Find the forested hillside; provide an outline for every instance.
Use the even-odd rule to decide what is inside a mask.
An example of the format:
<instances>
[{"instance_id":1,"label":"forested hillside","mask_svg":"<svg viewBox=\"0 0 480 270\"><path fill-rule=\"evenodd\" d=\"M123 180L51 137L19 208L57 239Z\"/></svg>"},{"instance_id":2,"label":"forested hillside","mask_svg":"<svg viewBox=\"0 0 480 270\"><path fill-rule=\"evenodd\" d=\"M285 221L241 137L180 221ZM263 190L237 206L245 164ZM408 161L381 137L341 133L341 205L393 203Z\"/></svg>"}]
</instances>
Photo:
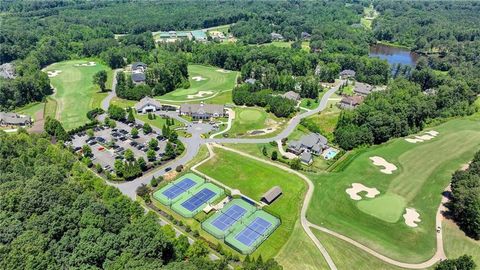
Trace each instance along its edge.
<instances>
[{"instance_id":1,"label":"forested hillside","mask_svg":"<svg viewBox=\"0 0 480 270\"><path fill-rule=\"evenodd\" d=\"M182 267L209 269L226 269L222 262L212 262L206 258L207 250L205 244L200 243L189 245L185 237L176 238L172 229L168 227L160 227L153 214L145 215L141 207L122 195L117 189L105 185L102 180L86 169L67 151L51 144L46 138L30 137L26 134L8 135L1 133L0 141L0 269L45 269L86 268L95 269L102 268L117 269L121 268L158 269L166 265L172 265L171 269L186 269ZM188 257L190 262L182 262Z\"/></svg>"}]
</instances>

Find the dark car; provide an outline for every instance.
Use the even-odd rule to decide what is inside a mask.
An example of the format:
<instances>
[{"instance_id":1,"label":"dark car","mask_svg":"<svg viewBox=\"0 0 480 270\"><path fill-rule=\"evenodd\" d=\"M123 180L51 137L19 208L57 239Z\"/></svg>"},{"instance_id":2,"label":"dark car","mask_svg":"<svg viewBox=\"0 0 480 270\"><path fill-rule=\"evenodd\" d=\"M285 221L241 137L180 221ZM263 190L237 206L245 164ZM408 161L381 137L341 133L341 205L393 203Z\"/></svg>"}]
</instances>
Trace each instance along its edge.
<instances>
[{"instance_id":1,"label":"dark car","mask_svg":"<svg viewBox=\"0 0 480 270\"><path fill-rule=\"evenodd\" d=\"M121 141L124 141L128 139L124 136L123 136L119 138Z\"/></svg>"},{"instance_id":2,"label":"dark car","mask_svg":"<svg viewBox=\"0 0 480 270\"><path fill-rule=\"evenodd\" d=\"M130 145L135 147L139 144L135 141L132 141L131 140Z\"/></svg>"},{"instance_id":3,"label":"dark car","mask_svg":"<svg viewBox=\"0 0 480 270\"><path fill-rule=\"evenodd\" d=\"M167 172L171 171L172 168L170 167L166 167L168 168L165 168L166 173Z\"/></svg>"},{"instance_id":4,"label":"dark car","mask_svg":"<svg viewBox=\"0 0 480 270\"><path fill-rule=\"evenodd\" d=\"M128 131L127 131L123 129L122 129L117 132L119 132L124 135L128 134Z\"/></svg>"}]
</instances>

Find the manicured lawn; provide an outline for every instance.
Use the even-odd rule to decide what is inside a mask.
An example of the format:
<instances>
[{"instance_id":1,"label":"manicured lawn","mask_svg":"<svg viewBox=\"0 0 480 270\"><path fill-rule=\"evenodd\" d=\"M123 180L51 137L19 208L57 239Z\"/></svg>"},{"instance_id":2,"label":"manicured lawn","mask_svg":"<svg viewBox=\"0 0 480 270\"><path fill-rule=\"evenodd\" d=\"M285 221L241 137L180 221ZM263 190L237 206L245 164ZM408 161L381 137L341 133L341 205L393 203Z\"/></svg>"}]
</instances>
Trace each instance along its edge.
<instances>
[{"instance_id":1,"label":"manicured lawn","mask_svg":"<svg viewBox=\"0 0 480 270\"><path fill-rule=\"evenodd\" d=\"M328 252L338 269L372 270L393 270L404 269L385 263L356 247L340 239L314 229L311 229Z\"/></svg>"},{"instance_id":2,"label":"manicured lawn","mask_svg":"<svg viewBox=\"0 0 480 270\"><path fill-rule=\"evenodd\" d=\"M262 44L262 46L272 46L284 48L291 48L291 44L294 42L288 41L272 41L274 42ZM310 51L310 48L309 41L303 41L302 44L302 49L306 51Z\"/></svg>"},{"instance_id":3,"label":"manicured lawn","mask_svg":"<svg viewBox=\"0 0 480 270\"><path fill-rule=\"evenodd\" d=\"M336 105L341 97L335 94L333 94L330 99L327 103L327 107L323 111L318 114L316 114L307 118L308 121L312 121L315 125L319 126L322 131L322 134L326 136L328 139L333 140L333 132L337 124L339 115L341 111Z\"/></svg>"},{"instance_id":4,"label":"manicured lawn","mask_svg":"<svg viewBox=\"0 0 480 270\"><path fill-rule=\"evenodd\" d=\"M357 155L349 164L343 167L343 171L333 173L311 174L311 178L315 183L315 191L308 212L308 218L311 222L322 225L352 238L389 257L406 262L420 262L430 258L435 250L435 215L441 199L441 193L448 184L454 171L472 158L474 153L480 149L480 123L475 121L456 119L431 129L440 132L438 136L430 141L414 144L406 142L402 137L379 146L373 146ZM420 215L421 222L417 228L407 227L402 216L394 223L379 219L374 215L386 215L386 209L381 209L381 205L392 210L388 215L398 215L396 207L390 207L399 203L391 200L384 202L378 197L374 199L364 199L368 201L377 201L377 206L368 208L369 214L358 209L359 202L351 199L345 191L353 183L361 183L368 187L373 187L379 190L381 195L394 194L403 198L407 207L415 208ZM384 174L368 159L372 156L379 156L396 165L399 169L391 175Z\"/></svg>"},{"instance_id":5,"label":"manicured lawn","mask_svg":"<svg viewBox=\"0 0 480 270\"><path fill-rule=\"evenodd\" d=\"M229 137L233 137L250 136L247 132L269 128L275 129L275 131L270 133L264 134L259 134L255 137L265 136L270 137L279 132L280 132L283 127L283 124L288 120L275 117L274 115L265 111L265 109L256 107L235 107L235 118L232 125L231 129L227 132Z\"/></svg>"},{"instance_id":6,"label":"manicured lawn","mask_svg":"<svg viewBox=\"0 0 480 270\"><path fill-rule=\"evenodd\" d=\"M152 126L156 127L160 129L166 124L166 118L164 118L160 116L157 115L155 119L148 119L148 115L144 114L142 114L134 113L135 118L136 118L146 123L148 123ZM183 126L183 124L178 121L174 119L174 125L169 128L174 129L177 127Z\"/></svg>"},{"instance_id":7,"label":"manicured lawn","mask_svg":"<svg viewBox=\"0 0 480 270\"><path fill-rule=\"evenodd\" d=\"M56 100L57 106L55 115L58 120L62 122L64 128L68 130L83 125L89 121L85 114L100 102L96 101L100 97L93 98L99 90L98 86L93 84L92 79L94 74L101 70L107 70L110 78L113 73L109 67L94 60L83 59L85 60L78 60L66 61L53 64L45 68L45 72L58 70L62 71L58 75L50 78L51 83L56 91L52 97ZM77 64L89 63L91 61L95 61L96 65L92 66L74 66ZM111 84L107 83L107 88L110 88Z\"/></svg>"},{"instance_id":8,"label":"manicured lawn","mask_svg":"<svg viewBox=\"0 0 480 270\"><path fill-rule=\"evenodd\" d=\"M294 270L307 270L328 269L328 266L321 253L310 238L308 236L303 229L299 221L295 225L293 233L284 246L275 258L278 263L283 266L283 269Z\"/></svg>"},{"instance_id":9,"label":"manicured lawn","mask_svg":"<svg viewBox=\"0 0 480 270\"><path fill-rule=\"evenodd\" d=\"M480 266L480 242L466 236L463 231L460 230L457 225L450 220L446 220L442 223L443 231L443 235L444 247L446 254L448 258L456 258L465 254L472 256L477 266Z\"/></svg>"},{"instance_id":10,"label":"manicured lawn","mask_svg":"<svg viewBox=\"0 0 480 270\"><path fill-rule=\"evenodd\" d=\"M317 100L308 98L303 98L300 103L300 107L310 109L314 109L318 107L319 103Z\"/></svg>"},{"instance_id":11,"label":"manicured lawn","mask_svg":"<svg viewBox=\"0 0 480 270\"><path fill-rule=\"evenodd\" d=\"M138 101L122 99L123 98L114 97L111 101L110 105L111 104L124 108L131 107L133 107Z\"/></svg>"},{"instance_id":12,"label":"manicured lawn","mask_svg":"<svg viewBox=\"0 0 480 270\"><path fill-rule=\"evenodd\" d=\"M41 111L44 110L45 104L46 103L40 102L35 102L26 105L20 108L18 108L14 111L20 114L27 115L31 117L34 121L38 119L36 119L36 114Z\"/></svg>"},{"instance_id":13,"label":"manicured lawn","mask_svg":"<svg viewBox=\"0 0 480 270\"><path fill-rule=\"evenodd\" d=\"M45 105L44 112L44 118L48 117L49 116L53 118L55 118L57 109L57 101L51 97L47 97L47 101Z\"/></svg>"},{"instance_id":14,"label":"manicured lawn","mask_svg":"<svg viewBox=\"0 0 480 270\"><path fill-rule=\"evenodd\" d=\"M187 89L177 89L171 92L157 98L161 101L164 100L171 102L186 102L198 100L205 100L209 98L214 97L224 91L232 90L236 82L236 78L239 72L233 71L220 72L221 68L201 65L188 65L190 87Z\"/></svg>"},{"instance_id":15,"label":"manicured lawn","mask_svg":"<svg viewBox=\"0 0 480 270\"><path fill-rule=\"evenodd\" d=\"M284 194L270 205L264 208L268 211L280 217L282 222L281 226L252 254L255 256L262 255L263 259L275 256L287 241L294 230L294 226L298 218L301 205L306 187L302 179L294 175L267 164L256 161L226 150L215 148L216 156L198 168L202 172L233 188L238 189L244 194L258 201L263 194L274 186L280 186Z\"/></svg>"}]
</instances>

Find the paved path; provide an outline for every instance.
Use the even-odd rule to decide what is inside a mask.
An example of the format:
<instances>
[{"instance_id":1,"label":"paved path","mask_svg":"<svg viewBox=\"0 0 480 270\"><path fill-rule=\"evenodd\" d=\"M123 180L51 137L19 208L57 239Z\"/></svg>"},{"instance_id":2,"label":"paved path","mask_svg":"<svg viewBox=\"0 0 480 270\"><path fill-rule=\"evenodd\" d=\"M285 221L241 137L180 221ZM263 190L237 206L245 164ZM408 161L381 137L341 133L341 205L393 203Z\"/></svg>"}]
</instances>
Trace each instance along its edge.
<instances>
[{"instance_id":1,"label":"paved path","mask_svg":"<svg viewBox=\"0 0 480 270\"><path fill-rule=\"evenodd\" d=\"M215 133L210 136L210 138L214 138L214 137L222 134L229 131L231 129L232 123L235 118L235 111L233 109L227 108L228 112L229 118L228 117L227 127L223 130L219 132Z\"/></svg>"},{"instance_id":2,"label":"paved path","mask_svg":"<svg viewBox=\"0 0 480 270\"><path fill-rule=\"evenodd\" d=\"M117 81L116 76L117 78L117 73L123 69L115 69L113 74L113 78L112 83L111 90L106 97L102 100L101 104L101 108L105 111L107 111L111 101L115 96L116 98L116 89Z\"/></svg>"},{"instance_id":3,"label":"paved path","mask_svg":"<svg viewBox=\"0 0 480 270\"><path fill-rule=\"evenodd\" d=\"M294 159L298 156L290 152L286 152L283 148L281 139L276 141L278 149L280 155L287 158L288 159Z\"/></svg>"}]
</instances>

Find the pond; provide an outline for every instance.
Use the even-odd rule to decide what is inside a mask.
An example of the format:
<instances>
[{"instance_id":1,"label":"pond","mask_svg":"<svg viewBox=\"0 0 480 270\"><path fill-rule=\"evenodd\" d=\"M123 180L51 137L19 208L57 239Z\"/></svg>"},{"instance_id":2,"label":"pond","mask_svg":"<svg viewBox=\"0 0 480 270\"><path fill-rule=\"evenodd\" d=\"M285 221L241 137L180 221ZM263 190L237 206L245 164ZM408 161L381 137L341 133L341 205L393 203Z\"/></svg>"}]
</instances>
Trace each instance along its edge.
<instances>
[{"instance_id":1,"label":"pond","mask_svg":"<svg viewBox=\"0 0 480 270\"><path fill-rule=\"evenodd\" d=\"M372 57L377 57L381 59L387 60L388 63L392 66L398 64L404 65L415 66L418 60L419 56L418 54L410 51L408 49L397 47L381 44L375 44L370 47L370 51L369 56Z\"/></svg>"}]
</instances>

